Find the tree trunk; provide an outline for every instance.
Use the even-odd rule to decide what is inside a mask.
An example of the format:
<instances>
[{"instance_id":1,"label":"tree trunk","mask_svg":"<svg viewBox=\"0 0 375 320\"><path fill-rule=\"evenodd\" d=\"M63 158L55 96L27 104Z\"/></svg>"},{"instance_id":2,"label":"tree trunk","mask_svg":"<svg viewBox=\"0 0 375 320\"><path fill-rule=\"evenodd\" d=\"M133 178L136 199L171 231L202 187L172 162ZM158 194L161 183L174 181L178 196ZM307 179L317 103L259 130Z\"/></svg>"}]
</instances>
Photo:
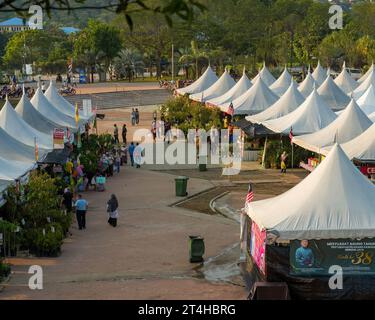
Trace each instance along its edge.
<instances>
[{"instance_id":1,"label":"tree trunk","mask_svg":"<svg viewBox=\"0 0 375 320\"><path fill-rule=\"evenodd\" d=\"M198 61L197 57L195 62L196 72L196 81L199 77L198 62Z\"/></svg>"}]
</instances>

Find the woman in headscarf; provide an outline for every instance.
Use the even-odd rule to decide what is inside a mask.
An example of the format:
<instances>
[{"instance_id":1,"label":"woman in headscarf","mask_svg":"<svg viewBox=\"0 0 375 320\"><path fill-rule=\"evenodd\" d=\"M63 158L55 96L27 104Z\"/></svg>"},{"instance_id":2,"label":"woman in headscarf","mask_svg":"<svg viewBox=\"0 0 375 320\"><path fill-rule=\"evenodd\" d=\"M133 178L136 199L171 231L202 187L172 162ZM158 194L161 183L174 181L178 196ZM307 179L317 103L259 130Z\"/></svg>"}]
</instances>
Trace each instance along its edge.
<instances>
[{"instance_id":1,"label":"woman in headscarf","mask_svg":"<svg viewBox=\"0 0 375 320\"><path fill-rule=\"evenodd\" d=\"M116 227L117 225L117 220L119 215L118 212L118 201L115 195L113 194L112 194L110 199L107 203L107 211L109 215L109 219L108 222L111 226Z\"/></svg>"}]
</instances>

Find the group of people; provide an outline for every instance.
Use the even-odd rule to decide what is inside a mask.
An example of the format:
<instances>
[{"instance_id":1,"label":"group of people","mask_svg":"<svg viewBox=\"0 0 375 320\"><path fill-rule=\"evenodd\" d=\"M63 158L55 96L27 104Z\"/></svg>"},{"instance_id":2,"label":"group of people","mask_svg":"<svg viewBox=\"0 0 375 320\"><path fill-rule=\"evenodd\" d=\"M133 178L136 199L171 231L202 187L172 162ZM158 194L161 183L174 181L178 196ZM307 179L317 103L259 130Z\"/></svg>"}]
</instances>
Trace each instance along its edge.
<instances>
[{"instance_id":1,"label":"group of people","mask_svg":"<svg viewBox=\"0 0 375 320\"><path fill-rule=\"evenodd\" d=\"M132 108L131 117L131 122L132 126L138 125L140 120L140 116L138 108Z\"/></svg>"}]
</instances>

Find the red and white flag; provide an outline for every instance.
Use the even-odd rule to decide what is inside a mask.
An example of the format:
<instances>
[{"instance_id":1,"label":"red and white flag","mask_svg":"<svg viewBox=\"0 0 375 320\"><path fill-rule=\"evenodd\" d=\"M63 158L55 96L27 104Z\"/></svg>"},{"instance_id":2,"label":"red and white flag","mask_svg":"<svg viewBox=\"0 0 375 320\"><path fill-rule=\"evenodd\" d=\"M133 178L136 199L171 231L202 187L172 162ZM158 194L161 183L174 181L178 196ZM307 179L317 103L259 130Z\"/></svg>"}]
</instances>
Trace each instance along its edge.
<instances>
[{"instance_id":1,"label":"red and white flag","mask_svg":"<svg viewBox=\"0 0 375 320\"><path fill-rule=\"evenodd\" d=\"M247 194L245 204L245 208L251 201L252 203L252 201L254 197L254 193L252 188L252 184L250 182L249 185L248 192Z\"/></svg>"},{"instance_id":2,"label":"red and white flag","mask_svg":"<svg viewBox=\"0 0 375 320\"><path fill-rule=\"evenodd\" d=\"M293 131L292 126L289 133L289 136L291 144L293 144L293 140L294 134L293 136Z\"/></svg>"},{"instance_id":3,"label":"red and white flag","mask_svg":"<svg viewBox=\"0 0 375 320\"><path fill-rule=\"evenodd\" d=\"M227 113L228 114L231 116L235 115L234 114L234 107L232 102L231 102L228 108Z\"/></svg>"}]
</instances>

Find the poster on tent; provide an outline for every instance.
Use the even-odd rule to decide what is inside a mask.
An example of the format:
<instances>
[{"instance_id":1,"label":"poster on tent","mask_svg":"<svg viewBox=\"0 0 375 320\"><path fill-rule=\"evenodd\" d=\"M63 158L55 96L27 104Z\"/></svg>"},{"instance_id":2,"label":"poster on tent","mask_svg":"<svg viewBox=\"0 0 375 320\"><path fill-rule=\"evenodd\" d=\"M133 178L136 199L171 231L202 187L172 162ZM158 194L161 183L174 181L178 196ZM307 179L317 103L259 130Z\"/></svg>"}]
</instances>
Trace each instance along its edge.
<instances>
[{"instance_id":1,"label":"poster on tent","mask_svg":"<svg viewBox=\"0 0 375 320\"><path fill-rule=\"evenodd\" d=\"M331 266L340 266L343 270L343 275L375 275L375 239L364 239L360 240L345 239L333 240L295 240L290 243L290 273L294 275L304 275L308 276L315 275L330 275L329 270Z\"/></svg>"},{"instance_id":2,"label":"poster on tent","mask_svg":"<svg viewBox=\"0 0 375 320\"><path fill-rule=\"evenodd\" d=\"M53 132L53 148L56 149L64 149L64 142L65 130L60 128L55 128Z\"/></svg>"},{"instance_id":3,"label":"poster on tent","mask_svg":"<svg viewBox=\"0 0 375 320\"><path fill-rule=\"evenodd\" d=\"M261 230L255 222L252 222L251 232L250 247L250 253L254 261L262 273L265 274L266 270L265 256L266 240L266 232L265 230Z\"/></svg>"}]
</instances>

